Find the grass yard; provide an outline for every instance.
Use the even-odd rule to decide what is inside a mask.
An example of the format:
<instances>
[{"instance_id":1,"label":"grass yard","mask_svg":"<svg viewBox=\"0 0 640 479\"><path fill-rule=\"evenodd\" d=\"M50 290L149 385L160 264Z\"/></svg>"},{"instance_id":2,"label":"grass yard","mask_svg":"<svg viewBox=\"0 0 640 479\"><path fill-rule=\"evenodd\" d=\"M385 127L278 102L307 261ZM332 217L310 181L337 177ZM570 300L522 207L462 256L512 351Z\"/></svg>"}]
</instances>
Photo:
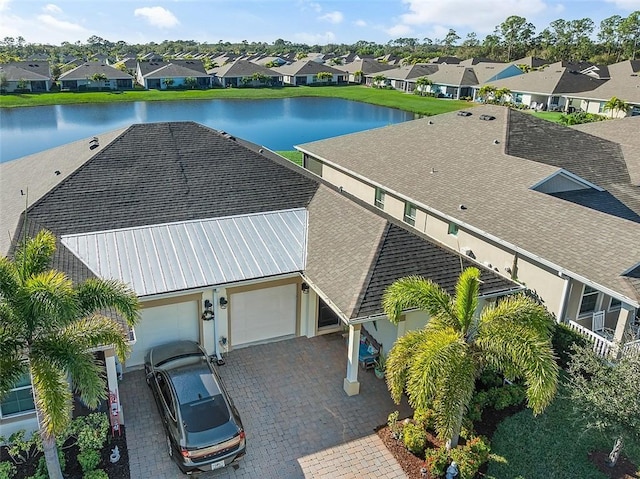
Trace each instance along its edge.
<instances>
[{"instance_id":1,"label":"grass yard","mask_svg":"<svg viewBox=\"0 0 640 479\"><path fill-rule=\"evenodd\" d=\"M576 479L605 479L607 476L600 472L589 460L587 454L595 450L604 450L608 453L613 445L613 441L603 437L595 431L586 431L582 425L581 421L576 419L569 399L562 397L562 388L556 400L541 416L534 417L528 409L506 419L499 426L491 441L491 447L493 458L490 462L487 477L493 479L513 478L530 479ZM625 444L622 455L627 457L636 465L640 465L640 444L636 443Z\"/></svg>"},{"instance_id":2,"label":"grass yard","mask_svg":"<svg viewBox=\"0 0 640 479\"><path fill-rule=\"evenodd\" d=\"M558 123L560 119L560 117L564 114L563 112L533 111L529 111L532 115L545 120Z\"/></svg>"},{"instance_id":3,"label":"grass yard","mask_svg":"<svg viewBox=\"0 0 640 479\"><path fill-rule=\"evenodd\" d=\"M282 156L296 164L300 166L302 166L303 156L302 152L295 150L291 151L277 151L276 153Z\"/></svg>"},{"instance_id":4,"label":"grass yard","mask_svg":"<svg viewBox=\"0 0 640 479\"><path fill-rule=\"evenodd\" d=\"M103 103L143 101L199 100L223 99L262 99L300 97L321 97L340 98L404 110L422 115L434 115L471 107L472 103L462 101L439 99L403 93L395 90L377 89L355 85L346 86L261 88L236 88L201 90L172 90L168 91L152 90L138 90L118 92L87 92L79 93L71 92L28 94L10 94L0 95L0 106L5 108L86 103Z\"/></svg>"}]
</instances>

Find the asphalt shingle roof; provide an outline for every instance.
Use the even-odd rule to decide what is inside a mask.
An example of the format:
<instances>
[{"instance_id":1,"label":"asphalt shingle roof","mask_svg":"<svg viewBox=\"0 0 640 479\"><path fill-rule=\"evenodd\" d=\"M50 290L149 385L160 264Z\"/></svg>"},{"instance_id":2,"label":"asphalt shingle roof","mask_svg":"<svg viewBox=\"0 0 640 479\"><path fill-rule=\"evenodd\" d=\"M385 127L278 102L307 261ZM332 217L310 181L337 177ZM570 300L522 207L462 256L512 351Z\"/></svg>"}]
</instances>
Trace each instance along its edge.
<instances>
[{"instance_id":1,"label":"asphalt shingle roof","mask_svg":"<svg viewBox=\"0 0 640 479\"><path fill-rule=\"evenodd\" d=\"M271 77L280 75L280 73L256 63L246 60L237 60L232 63L227 64L223 66L217 67L208 72L218 77L224 78L243 77L247 77L252 75L258 73Z\"/></svg>"},{"instance_id":2,"label":"asphalt shingle roof","mask_svg":"<svg viewBox=\"0 0 640 479\"><path fill-rule=\"evenodd\" d=\"M134 79L131 75L118 69L100 62L86 62L63 74L58 78L61 80L85 80L91 77L95 74L104 74L108 80L112 80L123 79L130 80Z\"/></svg>"}]
</instances>

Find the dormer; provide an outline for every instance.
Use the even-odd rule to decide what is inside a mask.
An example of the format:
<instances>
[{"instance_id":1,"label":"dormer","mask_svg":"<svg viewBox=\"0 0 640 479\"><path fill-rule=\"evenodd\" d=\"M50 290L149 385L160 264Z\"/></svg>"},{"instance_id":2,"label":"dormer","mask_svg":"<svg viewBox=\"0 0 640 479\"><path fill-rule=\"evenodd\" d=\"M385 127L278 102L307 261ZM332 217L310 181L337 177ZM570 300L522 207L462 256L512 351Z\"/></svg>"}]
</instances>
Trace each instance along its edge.
<instances>
[{"instance_id":1,"label":"dormer","mask_svg":"<svg viewBox=\"0 0 640 479\"><path fill-rule=\"evenodd\" d=\"M530 187L531 189L542 193L550 194L561 193L571 191L585 190L592 189L601 192L606 190L564 169L561 169Z\"/></svg>"}]
</instances>

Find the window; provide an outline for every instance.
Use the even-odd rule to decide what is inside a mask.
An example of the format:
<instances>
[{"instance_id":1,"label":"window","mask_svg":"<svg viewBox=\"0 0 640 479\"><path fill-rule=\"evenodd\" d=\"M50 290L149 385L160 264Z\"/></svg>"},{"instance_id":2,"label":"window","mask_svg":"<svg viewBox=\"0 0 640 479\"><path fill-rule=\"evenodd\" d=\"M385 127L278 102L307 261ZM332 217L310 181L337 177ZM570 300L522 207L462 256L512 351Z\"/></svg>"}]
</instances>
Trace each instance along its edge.
<instances>
[{"instance_id":1,"label":"window","mask_svg":"<svg viewBox=\"0 0 640 479\"><path fill-rule=\"evenodd\" d=\"M413 226L415 226L416 214L416 207L413 203L406 202L405 204L404 219L403 217L404 222L405 222Z\"/></svg>"},{"instance_id":2,"label":"window","mask_svg":"<svg viewBox=\"0 0 640 479\"><path fill-rule=\"evenodd\" d=\"M622 303L621 300L612 297L610 300L609 307L609 311L620 310L621 308Z\"/></svg>"},{"instance_id":3,"label":"window","mask_svg":"<svg viewBox=\"0 0 640 479\"><path fill-rule=\"evenodd\" d=\"M380 188L376 188L375 191L375 198L374 205L380 209L384 210L384 206L385 198L386 194L385 191Z\"/></svg>"},{"instance_id":4,"label":"window","mask_svg":"<svg viewBox=\"0 0 640 479\"><path fill-rule=\"evenodd\" d=\"M457 224L453 222L449 222L448 229L448 234L453 236L457 236L458 234L458 226Z\"/></svg>"},{"instance_id":5,"label":"window","mask_svg":"<svg viewBox=\"0 0 640 479\"><path fill-rule=\"evenodd\" d=\"M0 416L6 417L12 415L34 411L35 409L32 388L29 375L25 374L19 381L14 388L10 390L8 394L4 397L0 403Z\"/></svg>"},{"instance_id":6,"label":"window","mask_svg":"<svg viewBox=\"0 0 640 479\"><path fill-rule=\"evenodd\" d=\"M589 286L585 285L580 306L579 315L591 313L595 310L598 302L599 292L595 289Z\"/></svg>"}]
</instances>

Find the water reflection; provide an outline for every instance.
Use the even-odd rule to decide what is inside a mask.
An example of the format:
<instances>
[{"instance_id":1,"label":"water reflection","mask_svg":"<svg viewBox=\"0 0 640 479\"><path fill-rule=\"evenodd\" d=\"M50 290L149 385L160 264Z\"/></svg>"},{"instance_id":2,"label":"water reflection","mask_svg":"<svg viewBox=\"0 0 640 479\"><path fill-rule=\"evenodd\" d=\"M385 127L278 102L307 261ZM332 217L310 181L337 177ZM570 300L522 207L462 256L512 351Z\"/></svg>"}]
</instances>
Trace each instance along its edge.
<instances>
[{"instance_id":1,"label":"water reflection","mask_svg":"<svg viewBox=\"0 0 640 479\"><path fill-rule=\"evenodd\" d=\"M293 145L401 122L413 119L414 115L403 111L356 102L330 98L287 98L262 100L239 100L223 99L199 101L153 102L141 102L83 105L64 105L0 110L0 163L50 148L136 123L172 121L194 121L216 129L224 130L234 135L275 150L292 150Z\"/></svg>"}]
</instances>

